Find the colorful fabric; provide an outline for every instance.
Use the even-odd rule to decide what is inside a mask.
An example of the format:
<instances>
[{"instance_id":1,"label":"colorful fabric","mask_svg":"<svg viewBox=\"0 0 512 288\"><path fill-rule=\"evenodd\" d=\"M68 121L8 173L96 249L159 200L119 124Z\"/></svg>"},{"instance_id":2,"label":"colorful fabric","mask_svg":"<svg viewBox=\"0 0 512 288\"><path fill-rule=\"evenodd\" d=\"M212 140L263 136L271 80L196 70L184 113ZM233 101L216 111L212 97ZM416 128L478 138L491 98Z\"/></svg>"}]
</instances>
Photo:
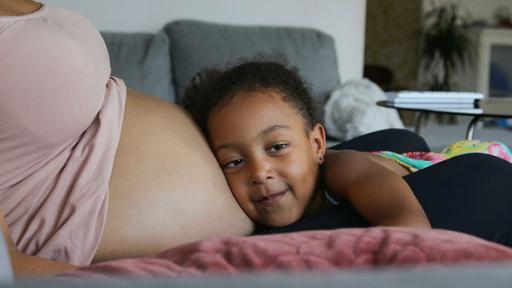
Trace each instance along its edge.
<instances>
[{"instance_id":1,"label":"colorful fabric","mask_svg":"<svg viewBox=\"0 0 512 288\"><path fill-rule=\"evenodd\" d=\"M496 156L509 162L512 162L512 154L509 148L503 143L496 141L463 140L462 140L452 144L444 149L440 153L430 152L409 152L400 154L388 151L376 151L371 153L393 160L412 173L450 158L460 155L470 153L482 153Z\"/></svg>"}]
</instances>

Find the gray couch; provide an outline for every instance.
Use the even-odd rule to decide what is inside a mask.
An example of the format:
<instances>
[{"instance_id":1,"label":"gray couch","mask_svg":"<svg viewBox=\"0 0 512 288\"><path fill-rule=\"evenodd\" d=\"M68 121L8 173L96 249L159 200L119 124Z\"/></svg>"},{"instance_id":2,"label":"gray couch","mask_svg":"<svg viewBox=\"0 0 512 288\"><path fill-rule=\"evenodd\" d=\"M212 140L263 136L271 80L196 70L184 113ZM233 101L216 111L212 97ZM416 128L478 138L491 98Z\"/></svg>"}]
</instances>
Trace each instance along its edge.
<instances>
[{"instance_id":1,"label":"gray couch","mask_svg":"<svg viewBox=\"0 0 512 288\"><path fill-rule=\"evenodd\" d=\"M186 87L194 74L207 67L222 67L228 64L232 64L241 57L249 58L261 54L278 54L285 57L290 65L297 67L310 86L314 97L319 105L323 105L332 90L340 84L334 41L332 37L314 29L264 26L243 26L219 24L188 20L170 22L160 31L154 34L142 33L130 33L102 32L109 52L113 76L118 76L126 82L127 86L175 103L180 104Z\"/></svg>"}]
</instances>

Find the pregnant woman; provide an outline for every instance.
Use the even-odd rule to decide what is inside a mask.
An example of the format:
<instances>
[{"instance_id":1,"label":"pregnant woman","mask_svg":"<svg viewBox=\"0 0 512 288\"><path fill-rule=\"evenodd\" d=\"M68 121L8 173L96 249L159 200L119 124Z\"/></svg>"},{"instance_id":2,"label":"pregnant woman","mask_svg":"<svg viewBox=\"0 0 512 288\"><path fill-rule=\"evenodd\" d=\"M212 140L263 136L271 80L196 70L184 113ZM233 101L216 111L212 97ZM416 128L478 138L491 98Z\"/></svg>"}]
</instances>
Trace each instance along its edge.
<instances>
[{"instance_id":1,"label":"pregnant woman","mask_svg":"<svg viewBox=\"0 0 512 288\"><path fill-rule=\"evenodd\" d=\"M101 36L87 20L71 12L28 0L0 0L0 221L4 238L7 242L15 275L20 276L52 274L103 260L150 255L180 244L213 236L248 235L254 227L235 201L216 161L196 126L180 108L157 99L126 89L122 80L111 75L109 57Z\"/></svg>"}]
</instances>

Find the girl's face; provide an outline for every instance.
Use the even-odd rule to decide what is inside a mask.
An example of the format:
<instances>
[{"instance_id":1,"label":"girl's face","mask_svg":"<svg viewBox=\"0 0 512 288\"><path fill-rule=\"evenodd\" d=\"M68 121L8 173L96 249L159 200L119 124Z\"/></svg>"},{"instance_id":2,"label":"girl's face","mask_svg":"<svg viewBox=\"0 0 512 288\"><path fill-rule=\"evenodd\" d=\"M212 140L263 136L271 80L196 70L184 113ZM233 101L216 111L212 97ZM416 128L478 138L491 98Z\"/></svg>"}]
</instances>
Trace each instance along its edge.
<instances>
[{"instance_id":1,"label":"girl's face","mask_svg":"<svg viewBox=\"0 0 512 288\"><path fill-rule=\"evenodd\" d=\"M315 209L319 200L314 199L318 173L325 151L325 131L319 123L308 132L303 119L295 108L282 100L279 93L271 90L243 92L219 107L209 116L208 127L211 147L222 168L231 190L238 202L251 219L266 226L283 226L295 222L308 210Z\"/></svg>"}]
</instances>

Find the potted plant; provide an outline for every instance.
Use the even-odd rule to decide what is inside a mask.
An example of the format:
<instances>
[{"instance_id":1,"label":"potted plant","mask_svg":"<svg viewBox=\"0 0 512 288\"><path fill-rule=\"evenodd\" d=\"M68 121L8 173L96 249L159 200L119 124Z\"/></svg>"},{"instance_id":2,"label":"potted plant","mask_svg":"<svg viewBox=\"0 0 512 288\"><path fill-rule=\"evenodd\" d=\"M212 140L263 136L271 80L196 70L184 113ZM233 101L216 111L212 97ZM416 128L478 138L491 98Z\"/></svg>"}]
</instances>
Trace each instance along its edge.
<instances>
[{"instance_id":1,"label":"potted plant","mask_svg":"<svg viewBox=\"0 0 512 288\"><path fill-rule=\"evenodd\" d=\"M420 36L421 42L421 66L424 77L427 83L427 89L435 91L450 91L454 89L454 85L452 81L453 75L457 72L465 69L473 63L475 54L474 41L470 34L468 22L468 17L462 15L459 4L451 2L445 4L439 5L432 1L431 4L433 8L424 14Z\"/></svg>"},{"instance_id":2,"label":"potted plant","mask_svg":"<svg viewBox=\"0 0 512 288\"><path fill-rule=\"evenodd\" d=\"M453 75L458 72L465 69L472 65L475 57L475 44L470 32L469 19L461 13L460 4L453 2L442 4L437 4L431 0L432 9L425 13L422 20L422 25L420 35L420 52L422 77L426 83L425 88L432 91L450 91L454 90ZM455 124L456 120L454 116L444 117L447 115L436 114L438 122L442 123L446 122Z\"/></svg>"}]
</instances>

